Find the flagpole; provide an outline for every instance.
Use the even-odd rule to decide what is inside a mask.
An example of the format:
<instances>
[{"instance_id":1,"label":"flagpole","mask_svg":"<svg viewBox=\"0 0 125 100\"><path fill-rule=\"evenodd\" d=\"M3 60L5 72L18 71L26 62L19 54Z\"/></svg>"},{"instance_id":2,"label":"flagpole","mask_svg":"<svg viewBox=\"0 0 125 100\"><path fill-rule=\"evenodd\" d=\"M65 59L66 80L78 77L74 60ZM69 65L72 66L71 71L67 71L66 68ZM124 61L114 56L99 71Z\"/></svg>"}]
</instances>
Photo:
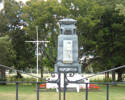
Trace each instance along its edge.
<instances>
[{"instance_id":1,"label":"flagpole","mask_svg":"<svg viewBox=\"0 0 125 100\"><path fill-rule=\"evenodd\" d=\"M39 74L38 71L39 73L39 43L47 43L51 41L39 41L38 36L38 26L36 26L36 41L24 41L27 42L32 43L36 43L36 68L37 66L36 71L37 77L38 77ZM37 83L38 82L38 78L37 79Z\"/></svg>"},{"instance_id":2,"label":"flagpole","mask_svg":"<svg viewBox=\"0 0 125 100\"><path fill-rule=\"evenodd\" d=\"M38 39L38 26L36 26L37 39L37 61L36 60L37 64L37 76L38 77L39 74L38 73L39 67L38 69L38 65L39 57L38 59L39 54L38 53L39 53L38 48L39 44ZM38 78L37 78L37 82L38 82Z\"/></svg>"}]
</instances>

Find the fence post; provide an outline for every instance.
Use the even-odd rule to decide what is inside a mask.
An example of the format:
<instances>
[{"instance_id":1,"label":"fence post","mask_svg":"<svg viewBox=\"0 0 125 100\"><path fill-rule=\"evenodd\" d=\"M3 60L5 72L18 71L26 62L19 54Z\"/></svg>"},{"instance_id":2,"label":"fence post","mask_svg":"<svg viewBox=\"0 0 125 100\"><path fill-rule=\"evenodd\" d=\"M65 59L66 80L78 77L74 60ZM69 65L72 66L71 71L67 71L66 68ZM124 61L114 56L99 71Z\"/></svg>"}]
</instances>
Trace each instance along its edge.
<instances>
[{"instance_id":1,"label":"fence post","mask_svg":"<svg viewBox=\"0 0 125 100\"><path fill-rule=\"evenodd\" d=\"M39 82L37 82L37 100L39 100Z\"/></svg>"},{"instance_id":2,"label":"fence post","mask_svg":"<svg viewBox=\"0 0 125 100\"><path fill-rule=\"evenodd\" d=\"M18 82L16 82L16 100L18 100Z\"/></svg>"},{"instance_id":3,"label":"fence post","mask_svg":"<svg viewBox=\"0 0 125 100\"><path fill-rule=\"evenodd\" d=\"M61 85L60 81L61 83L60 74L62 73L58 73L58 81L59 79L58 83L59 93L59 100L61 100Z\"/></svg>"},{"instance_id":4,"label":"fence post","mask_svg":"<svg viewBox=\"0 0 125 100\"><path fill-rule=\"evenodd\" d=\"M88 83L86 83L86 100L88 100Z\"/></svg>"},{"instance_id":5,"label":"fence post","mask_svg":"<svg viewBox=\"0 0 125 100\"><path fill-rule=\"evenodd\" d=\"M66 100L66 73L64 73L64 98L63 96L64 100Z\"/></svg>"},{"instance_id":6,"label":"fence post","mask_svg":"<svg viewBox=\"0 0 125 100\"><path fill-rule=\"evenodd\" d=\"M107 84L107 100L109 100L109 84Z\"/></svg>"}]
</instances>

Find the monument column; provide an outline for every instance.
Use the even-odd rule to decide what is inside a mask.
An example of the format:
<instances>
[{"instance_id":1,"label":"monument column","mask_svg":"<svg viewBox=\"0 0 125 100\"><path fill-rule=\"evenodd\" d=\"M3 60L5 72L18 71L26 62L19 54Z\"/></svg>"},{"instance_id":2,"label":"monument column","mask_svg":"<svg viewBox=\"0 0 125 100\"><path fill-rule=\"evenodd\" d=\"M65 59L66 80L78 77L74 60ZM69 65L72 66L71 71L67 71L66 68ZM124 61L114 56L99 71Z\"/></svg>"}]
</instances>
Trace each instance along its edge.
<instances>
[{"instance_id":1,"label":"monument column","mask_svg":"<svg viewBox=\"0 0 125 100\"><path fill-rule=\"evenodd\" d=\"M57 63L55 65L55 72L58 72L56 73L60 72L65 73L63 72L71 73L69 72L73 73L71 72L76 73L81 73L81 64L79 64L78 57L78 37L76 33L76 28L75 24L77 21L73 19L65 18L67 19L63 19L59 21L60 25L60 32L58 38L58 48L57 59Z\"/></svg>"}]
</instances>

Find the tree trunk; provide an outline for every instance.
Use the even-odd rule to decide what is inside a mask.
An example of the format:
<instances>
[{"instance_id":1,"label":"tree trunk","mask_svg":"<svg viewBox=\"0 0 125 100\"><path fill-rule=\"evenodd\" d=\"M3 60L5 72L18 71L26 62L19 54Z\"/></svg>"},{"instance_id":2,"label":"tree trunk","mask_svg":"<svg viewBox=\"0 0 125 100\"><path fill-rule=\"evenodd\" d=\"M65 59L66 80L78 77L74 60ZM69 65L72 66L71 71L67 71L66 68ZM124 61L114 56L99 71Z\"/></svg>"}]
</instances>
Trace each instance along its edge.
<instances>
[{"instance_id":1,"label":"tree trunk","mask_svg":"<svg viewBox=\"0 0 125 100\"><path fill-rule=\"evenodd\" d=\"M1 73L1 77L4 82L6 78L5 77L5 70L6 69L2 68Z\"/></svg>"},{"instance_id":2,"label":"tree trunk","mask_svg":"<svg viewBox=\"0 0 125 100\"><path fill-rule=\"evenodd\" d=\"M109 79L109 72L106 72L105 75L105 79Z\"/></svg>"},{"instance_id":3,"label":"tree trunk","mask_svg":"<svg viewBox=\"0 0 125 100\"><path fill-rule=\"evenodd\" d=\"M19 78L23 78L21 74L17 71L17 80Z\"/></svg>"},{"instance_id":4,"label":"tree trunk","mask_svg":"<svg viewBox=\"0 0 125 100\"><path fill-rule=\"evenodd\" d=\"M112 82L115 82L116 80L116 78L115 71L112 71ZM114 83L112 83L112 85L117 85Z\"/></svg>"},{"instance_id":5,"label":"tree trunk","mask_svg":"<svg viewBox=\"0 0 125 100\"><path fill-rule=\"evenodd\" d=\"M41 66L41 79L43 79L43 68Z\"/></svg>"},{"instance_id":6,"label":"tree trunk","mask_svg":"<svg viewBox=\"0 0 125 100\"><path fill-rule=\"evenodd\" d=\"M122 80L122 72L123 74L122 70L120 70L116 73L118 73L118 80L116 81L121 82Z\"/></svg>"},{"instance_id":7,"label":"tree trunk","mask_svg":"<svg viewBox=\"0 0 125 100\"><path fill-rule=\"evenodd\" d=\"M6 77L5 70L6 72L5 68L1 68L1 81L6 81ZM3 83L4 86L6 83Z\"/></svg>"},{"instance_id":8,"label":"tree trunk","mask_svg":"<svg viewBox=\"0 0 125 100\"><path fill-rule=\"evenodd\" d=\"M112 82L115 82L116 80L115 71L112 71Z\"/></svg>"}]
</instances>

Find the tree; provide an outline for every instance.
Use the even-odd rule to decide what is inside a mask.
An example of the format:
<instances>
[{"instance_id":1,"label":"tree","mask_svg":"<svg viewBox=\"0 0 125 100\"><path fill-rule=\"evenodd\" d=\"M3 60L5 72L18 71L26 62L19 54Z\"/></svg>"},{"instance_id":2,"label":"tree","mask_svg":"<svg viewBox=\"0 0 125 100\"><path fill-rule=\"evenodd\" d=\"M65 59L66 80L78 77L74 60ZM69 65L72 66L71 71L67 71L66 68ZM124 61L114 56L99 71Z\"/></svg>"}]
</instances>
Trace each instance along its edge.
<instances>
[{"instance_id":1,"label":"tree","mask_svg":"<svg viewBox=\"0 0 125 100\"><path fill-rule=\"evenodd\" d=\"M15 0L5 0L5 5L4 9L0 12L0 24L1 22L0 27L0 31L1 45L0 43L1 51L1 56L0 54L1 58L0 63L5 65L12 66L13 66L13 63L12 63L15 58L15 51L14 51L12 46L11 41L8 35L9 33L13 28L15 24L14 23L16 22L15 18L17 17L15 12L18 7L16 2L13 1ZM3 78L5 78L5 70L3 69L2 68Z\"/></svg>"},{"instance_id":2,"label":"tree","mask_svg":"<svg viewBox=\"0 0 125 100\"><path fill-rule=\"evenodd\" d=\"M119 13L119 14L125 16L125 2L123 1L121 1L120 4L116 4L116 6L115 10L120 12Z\"/></svg>"},{"instance_id":3,"label":"tree","mask_svg":"<svg viewBox=\"0 0 125 100\"><path fill-rule=\"evenodd\" d=\"M12 45L10 40L7 34L6 36L2 37L0 37L0 64L6 65L10 66L9 65L11 66L12 64L12 60L16 59L15 58L15 54L12 48ZM0 79L5 81L6 77L5 70L6 72L6 68L0 67L1 75Z\"/></svg>"},{"instance_id":4,"label":"tree","mask_svg":"<svg viewBox=\"0 0 125 100\"><path fill-rule=\"evenodd\" d=\"M54 0L45 2L46 1L38 1L40 0L36 1L27 2L27 5L24 7L23 12L23 17L24 21L29 25L24 28L24 29L27 33L27 36L31 38L31 39L36 36L35 33L35 27L36 25L39 26L39 34L41 39L45 39L50 40L50 42L47 47L44 53L45 56L46 54L46 58L44 55L43 59L45 62L45 66L54 66L54 63L56 59L56 54L57 40L57 36L59 31L58 24L59 19L61 19L67 17L71 17L77 20L78 20L78 25L77 23L78 29L79 41L80 45L79 47L83 46L86 37L83 35L89 34L90 37L93 31L92 31L96 25L100 22L100 19L99 19L103 12L104 8L95 2L91 2L87 0L77 0L71 1L63 0L62 3L59 4L58 2ZM81 51L81 55L85 52ZM53 60L49 60L47 59L52 59L53 57ZM50 54L51 56L51 58L49 58ZM93 42L91 41L90 41L91 43ZM47 56L48 54L49 56Z\"/></svg>"},{"instance_id":5,"label":"tree","mask_svg":"<svg viewBox=\"0 0 125 100\"><path fill-rule=\"evenodd\" d=\"M63 0L63 2L62 2L64 6L66 6L67 10L68 8L70 12L69 17L71 17L77 20L78 21L77 24L77 31L79 39L79 56L82 57L83 55L87 57L90 56L94 56L94 61L97 60L97 56L98 57L95 52L95 48L96 42L94 39L95 39L95 34L92 32L94 31L96 26L100 23L102 14L103 14L104 10L104 6L100 5L95 1L87 0L76 0L70 1L72 0L66 1L68 0ZM89 64L84 64L83 66L84 68L82 69L85 69L85 65L86 66ZM83 50L80 50L81 47L83 47ZM88 63L93 61L91 60Z\"/></svg>"},{"instance_id":6,"label":"tree","mask_svg":"<svg viewBox=\"0 0 125 100\"><path fill-rule=\"evenodd\" d=\"M124 38L125 35L124 34L125 32L124 27L124 21L125 17L123 16L119 16L119 14L116 10L115 12L115 6L116 2L113 2L112 6L110 1L105 1L106 6L105 4L104 6L105 8L103 13L100 17L100 19L99 23L94 26L92 31L90 28L91 32L92 33L84 35L83 44L84 42L84 52L86 52L91 55L94 55L94 58L98 58L98 63L100 63L102 70L106 70L114 67L111 66L117 67L124 64L125 57L123 56L124 54L123 49L124 51L125 46L123 44L125 43ZM119 75L118 80L121 81L120 74L121 73L123 73L119 70L117 70L117 71ZM101 3L100 5L102 5Z\"/></svg>"},{"instance_id":7,"label":"tree","mask_svg":"<svg viewBox=\"0 0 125 100\"><path fill-rule=\"evenodd\" d=\"M47 67L52 68L54 65L56 60L57 42L57 36L59 31L58 24L59 19L63 18L63 17L68 15L68 10L64 7L62 5L58 4L57 0L53 0L43 1L37 0L35 1L31 1L27 2L26 7L25 5L23 9L23 13L22 17L23 19L27 24L28 25L24 27L25 32L27 33L26 36L27 37L31 40L34 40L36 37L35 27L38 26L39 28L39 40L49 40L50 42L51 43L41 45L43 49L42 50L42 58L39 60L42 60L38 63L40 63L41 70L41 74L43 71L43 67ZM42 77L42 74L41 75Z\"/></svg>"},{"instance_id":8,"label":"tree","mask_svg":"<svg viewBox=\"0 0 125 100\"><path fill-rule=\"evenodd\" d=\"M13 33L10 33L10 37L12 41L13 49L14 49L16 53L16 58L14 62L13 60L14 66L15 64L16 69L20 70L24 70L28 68L29 67L34 67L35 62L34 51L35 53L33 46L33 44L26 44L25 42L27 38L25 36L25 32L23 30L17 29L11 32Z\"/></svg>"},{"instance_id":9,"label":"tree","mask_svg":"<svg viewBox=\"0 0 125 100\"><path fill-rule=\"evenodd\" d=\"M30 48L34 48L32 47L34 46L26 44L25 41L27 39L29 39L25 36L25 32L22 29L24 25L24 23L22 19L21 18L22 12L22 8L23 4L21 2L19 3L14 0L5 0L5 7L1 13L0 12L0 16L1 20L0 18L1 23L0 28L0 35L3 36L7 34L8 36L9 34L9 40L12 44L12 48L14 52L12 53L15 53L14 56L15 59L12 59L11 62L11 66L13 66L17 69L20 70L24 70L30 67L34 67L34 62L35 62L33 54L34 54L34 50ZM6 65L8 64L7 62ZM6 51L5 52L6 54ZM18 74L19 76L19 73Z\"/></svg>"}]
</instances>

